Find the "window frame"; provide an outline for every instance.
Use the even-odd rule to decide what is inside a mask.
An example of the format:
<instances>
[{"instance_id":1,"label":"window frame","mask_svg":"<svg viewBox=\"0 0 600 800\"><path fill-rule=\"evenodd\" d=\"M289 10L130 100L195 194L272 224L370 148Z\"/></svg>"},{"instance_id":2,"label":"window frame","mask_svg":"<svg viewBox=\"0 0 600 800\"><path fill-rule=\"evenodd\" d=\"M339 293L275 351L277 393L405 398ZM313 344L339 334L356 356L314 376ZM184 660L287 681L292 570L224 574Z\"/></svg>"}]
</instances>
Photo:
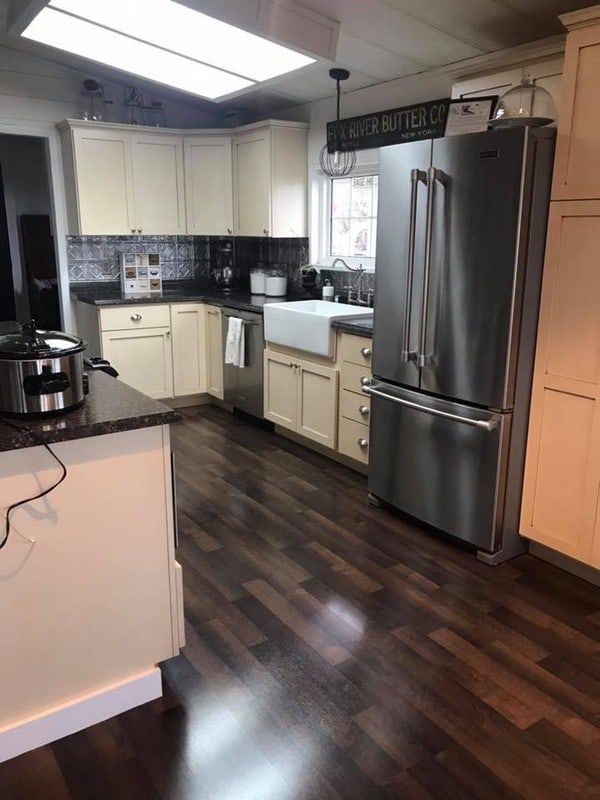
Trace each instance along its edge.
<instances>
[{"instance_id":1,"label":"window frame","mask_svg":"<svg viewBox=\"0 0 600 800\"><path fill-rule=\"evenodd\" d=\"M313 205L317 210L316 220L313 217L313 235L311 239L312 263L329 270L336 257L330 254L332 229L331 220L332 186L332 178L318 170L313 185ZM354 256L343 259L352 267L358 267L362 264L366 272L374 272L376 259L371 257ZM368 163L356 167L348 177L379 176L379 165L375 163ZM344 271L344 268L340 265L336 270Z\"/></svg>"}]
</instances>

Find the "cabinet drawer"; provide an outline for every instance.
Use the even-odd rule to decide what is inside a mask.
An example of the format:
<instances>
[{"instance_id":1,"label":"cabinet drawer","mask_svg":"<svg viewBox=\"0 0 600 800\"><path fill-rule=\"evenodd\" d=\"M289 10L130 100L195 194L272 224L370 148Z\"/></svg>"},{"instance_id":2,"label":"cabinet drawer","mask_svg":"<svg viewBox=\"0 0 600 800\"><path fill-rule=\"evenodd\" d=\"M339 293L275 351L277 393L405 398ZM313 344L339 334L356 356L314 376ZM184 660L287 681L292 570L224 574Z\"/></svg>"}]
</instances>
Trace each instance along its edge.
<instances>
[{"instance_id":1,"label":"cabinet drawer","mask_svg":"<svg viewBox=\"0 0 600 800\"><path fill-rule=\"evenodd\" d=\"M368 426L370 418L370 399L366 396L362 397L353 392L342 390L340 394L340 413L342 417L353 420L364 425Z\"/></svg>"},{"instance_id":2,"label":"cabinet drawer","mask_svg":"<svg viewBox=\"0 0 600 800\"><path fill-rule=\"evenodd\" d=\"M133 305L105 308L101 309L100 316L100 326L102 331L121 330L131 330L144 328L165 327L170 327L170 306L166 305Z\"/></svg>"},{"instance_id":3,"label":"cabinet drawer","mask_svg":"<svg viewBox=\"0 0 600 800\"><path fill-rule=\"evenodd\" d=\"M338 451L342 454L368 465L369 459L369 428L363 424L341 417L339 421L338 442Z\"/></svg>"},{"instance_id":4,"label":"cabinet drawer","mask_svg":"<svg viewBox=\"0 0 600 800\"><path fill-rule=\"evenodd\" d=\"M362 394L362 387L365 381L371 381L372 374L369 366L362 366L344 361L341 370L341 383L342 389Z\"/></svg>"},{"instance_id":5,"label":"cabinet drawer","mask_svg":"<svg viewBox=\"0 0 600 800\"><path fill-rule=\"evenodd\" d=\"M372 341L370 338L344 333L341 336L341 357L343 361L349 362L359 365L365 365L371 368L372 356Z\"/></svg>"}]
</instances>

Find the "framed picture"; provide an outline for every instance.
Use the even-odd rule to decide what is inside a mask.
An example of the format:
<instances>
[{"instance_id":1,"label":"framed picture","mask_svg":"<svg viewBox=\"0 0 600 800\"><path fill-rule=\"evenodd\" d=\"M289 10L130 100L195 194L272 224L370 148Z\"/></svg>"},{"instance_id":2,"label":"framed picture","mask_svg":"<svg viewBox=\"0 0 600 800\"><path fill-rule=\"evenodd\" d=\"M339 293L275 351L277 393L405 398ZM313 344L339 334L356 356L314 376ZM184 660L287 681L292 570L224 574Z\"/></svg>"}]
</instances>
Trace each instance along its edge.
<instances>
[{"instance_id":1,"label":"framed picture","mask_svg":"<svg viewBox=\"0 0 600 800\"><path fill-rule=\"evenodd\" d=\"M486 131L495 111L498 100L498 95L451 100L448 111L445 134L447 136Z\"/></svg>"}]
</instances>

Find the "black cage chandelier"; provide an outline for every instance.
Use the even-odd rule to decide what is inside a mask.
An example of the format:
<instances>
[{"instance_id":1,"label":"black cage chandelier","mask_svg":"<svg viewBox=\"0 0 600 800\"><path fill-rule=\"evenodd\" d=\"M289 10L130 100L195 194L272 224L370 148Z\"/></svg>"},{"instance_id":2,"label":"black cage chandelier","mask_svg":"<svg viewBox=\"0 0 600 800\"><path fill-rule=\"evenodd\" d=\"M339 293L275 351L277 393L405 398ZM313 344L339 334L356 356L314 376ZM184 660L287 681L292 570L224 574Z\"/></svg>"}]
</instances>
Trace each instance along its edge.
<instances>
[{"instance_id":1,"label":"black cage chandelier","mask_svg":"<svg viewBox=\"0 0 600 800\"><path fill-rule=\"evenodd\" d=\"M341 82L347 80L350 76L350 71L340 68L334 68L329 71L330 77L336 81L337 101L337 111L335 133L334 140L336 144L336 151L330 154L327 143L323 146L320 152L319 160L322 171L328 176L333 178L346 176L351 173L356 164L356 152L353 150L338 150L340 139L340 110Z\"/></svg>"}]
</instances>

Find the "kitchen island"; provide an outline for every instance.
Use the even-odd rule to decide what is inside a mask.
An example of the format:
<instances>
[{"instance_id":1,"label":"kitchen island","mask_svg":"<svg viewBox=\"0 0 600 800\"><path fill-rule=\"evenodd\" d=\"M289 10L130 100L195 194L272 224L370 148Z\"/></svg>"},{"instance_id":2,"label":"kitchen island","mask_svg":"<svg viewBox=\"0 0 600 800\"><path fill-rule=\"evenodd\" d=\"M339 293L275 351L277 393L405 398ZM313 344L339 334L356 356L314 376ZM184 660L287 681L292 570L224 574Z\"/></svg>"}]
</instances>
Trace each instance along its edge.
<instances>
[{"instance_id":1,"label":"kitchen island","mask_svg":"<svg viewBox=\"0 0 600 800\"><path fill-rule=\"evenodd\" d=\"M0 506L3 512L13 503L38 494L55 483L63 471L40 441L47 443L66 468L66 478L52 493L19 507L11 514L11 534L0 552L0 631L2 639L0 666L0 762L162 695L159 662L177 655L183 643L181 571L175 560L175 531L169 425L179 418L175 412L103 373L90 374L90 395L83 407L47 420L0 422Z\"/></svg>"}]
</instances>

